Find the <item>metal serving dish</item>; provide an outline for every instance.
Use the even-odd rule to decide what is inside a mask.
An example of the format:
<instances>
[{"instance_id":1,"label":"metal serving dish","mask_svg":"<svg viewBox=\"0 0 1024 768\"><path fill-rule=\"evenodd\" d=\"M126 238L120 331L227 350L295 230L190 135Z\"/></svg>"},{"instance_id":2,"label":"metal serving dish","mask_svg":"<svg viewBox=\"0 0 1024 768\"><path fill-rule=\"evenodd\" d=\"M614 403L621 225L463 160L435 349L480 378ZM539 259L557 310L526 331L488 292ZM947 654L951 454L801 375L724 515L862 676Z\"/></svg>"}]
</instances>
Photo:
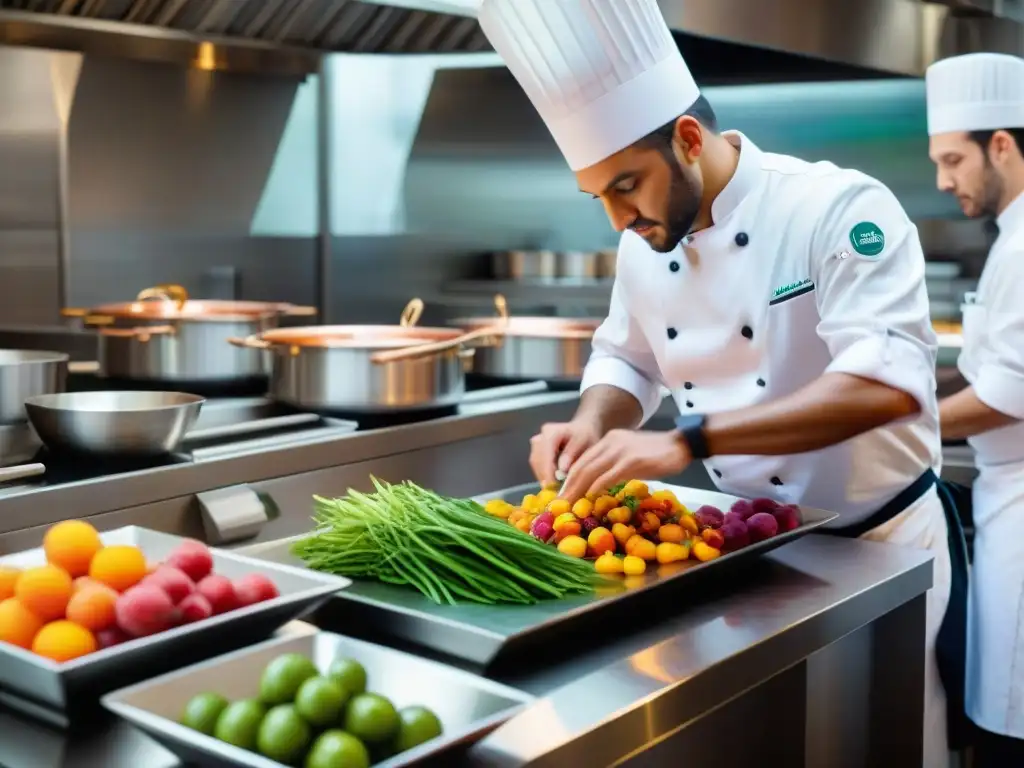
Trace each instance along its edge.
<instances>
[{"instance_id":1,"label":"metal serving dish","mask_svg":"<svg viewBox=\"0 0 1024 768\"><path fill-rule=\"evenodd\" d=\"M129 380L190 383L233 382L267 377L268 372L266 356L258 350L227 348L226 339L257 334L278 327L281 318L287 316L315 316L316 308L273 302L193 300L181 285L165 284L142 290L135 301L102 305L87 309L64 309L64 316L81 318L84 325L98 329L100 376Z\"/></svg>"},{"instance_id":2,"label":"metal serving dish","mask_svg":"<svg viewBox=\"0 0 1024 768\"><path fill-rule=\"evenodd\" d=\"M397 708L413 705L426 706L437 714L444 728L443 736L382 762L375 763L375 768L394 768L442 759L480 739L516 714L533 697L463 671L405 653L339 635L316 631L311 626L308 634L274 639L104 696L103 705L138 727L188 763L205 765L211 762L243 768L281 768L279 763L188 729L177 722L187 701L196 694L214 690L232 701L257 696L261 671L273 658L288 652L299 653L313 660L322 671L338 656L356 659L367 669L369 689L390 699Z\"/></svg>"},{"instance_id":3,"label":"metal serving dish","mask_svg":"<svg viewBox=\"0 0 1024 768\"><path fill-rule=\"evenodd\" d=\"M321 604L336 592L350 585L349 579L254 560L236 553L213 549L214 570L233 580L252 573L264 574L273 580L281 594L278 598L152 636L131 641L60 665L16 647L0 643L0 694L14 695L14 704L21 700L61 712L66 712L94 704L101 695L119 687L262 640L286 623ZM150 562L161 561L185 539L137 527L129 526L100 534L105 545L124 544L138 546ZM0 558L0 565L25 568L45 564L45 556L41 547Z\"/></svg>"},{"instance_id":4,"label":"metal serving dish","mask_svg":"<svg viewBox=\"0 0 1024 768\"><path fill-rule=\"evenodd\" d=\"M12 424L26 421L27 416L24 405L26 399L36 396L63 392L65 388L69 355L57 352L1 349L0 354L0 424Z\"/></svg>"},{"instance_id":5,"label":"metal serving dish","mask_svg":"<svg viewBox=\"0 0 1024 768\"><path fill-rule=\"evenodd\" d=\"M605 631L616 623L618 609L626 616L638 609L636 601L653 599L658 610L664 610L663 593L678 588L691 589L698 578L707 577L711 584L721 584L730 571L837 518L837 514L801 506L803 523L799 528L706 563L688 561L651 568L642 576L613 579L611 585L592 595L543 602L530 606L437 605L412 589L371 581L356 581L317 613L317 625L327 628L344 627L346 632L372 631L376 634L486 666L513 655L522 660L525 649L564 647L566 632ZM300 536L256 545L241 550L257 560L303 567L302 561L290 553L292 543L304 537ZM727 510L738 498L724 494L651 482L649 488L674 490L680 501L692 509L708 503ZM480 496L480 502L499 497L517 503L525 494L539 491L535 483Z\"/></svg>"},{"instance_id":6,"label":"metal serving dish","mask_svg":"<svg viewBox=\"0 0 1024 768\"><path fill-rule=\"evenodd\" d=\"M174 452L198 418L204 398L191 394L172 392L93 391L42 395L24 401L27 414L40 439L52 450L103 455L158 455Z\"/></svg>"},{"instance_id":7,"label":"metal serving dish","mask_svg":"<svg viewBox=\"0 0 1024 768\"><path fill-rule=\"evenodd\" d=\"M460 400L465 391L465 368L476 350L460 343L472 340L467 333L456 329L423 327L416 325L423 310L423 302L413 298L402 313L400 324L395 326L317 326L280 329L241 339L230 339L232 345L268 351L272 356L270 395L276 400L300 409L321 412L372 412L405 410L452 405ZM410 355L407 359L383 360L381 356ZM483 332L477 343L492 343Z\"/></svg>"}]
</instances>

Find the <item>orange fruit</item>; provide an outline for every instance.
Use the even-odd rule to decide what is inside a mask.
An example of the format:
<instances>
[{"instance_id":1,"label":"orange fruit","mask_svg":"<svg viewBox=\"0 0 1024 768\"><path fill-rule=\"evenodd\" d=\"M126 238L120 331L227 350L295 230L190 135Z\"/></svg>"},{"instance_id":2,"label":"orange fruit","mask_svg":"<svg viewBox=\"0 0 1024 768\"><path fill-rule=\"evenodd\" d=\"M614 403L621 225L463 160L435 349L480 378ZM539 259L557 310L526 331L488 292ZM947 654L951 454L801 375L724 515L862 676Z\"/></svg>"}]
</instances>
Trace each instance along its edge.
<instances>
[{"instance_id":1,"label":"orange fruit","mask_svg":"<svg viewBox=\"0 0 1024 768\"><path fill-rule=\"evenodd\" d=\"M67 572L53 564L25 570L18 578L15 587L15 595L20 602L33 613L45 621L50 621L64 617L65 611L72 592L72 581Z\"/></svg>"},{"instance_id":2,"label":"orange fruit","mask_svg":"<svg viewBox=\"0 0 1024 768\"><path fill-rule=\"evenodd\" d=\"M103 546L98 533L92 525L80 520L68 520L51 526L43 538L43 547L48 563L61 567L74 578L87 574L93 557Z\"/></svg>"},{"instance_id":3,"label":"orange fruit","mask_svg":"<svg viewBox=\"0 0 1024 768\"><path fill-rule=\"evenodd\" d=\"M5 600L14 596L14 591L17 580L21 573L20 569L7 566L0 566L0 600Z\"/></svg>"},{"instance_id":4,"label":"orange fruit","mask_svg":"<svg viewBox=\"0 0 1024 768\"><path fill-rule=\"evenodd\" d=\"M18 600L14 598L9 598L0 602L0 641L12 644L27 649L31 648L32 643L36 635L43 625L43 621L30 611Z\"/></svg>"},{"instance_id":5,"label":"orange fruit","mask_svg":"<svg viewBox=\"0 0 1024 768\"><path fill-rule=\"evenodd\" d=\"M116 545L103 548L93 556L89 571L90 577L122 593L135 585L148 574L149 568L143 553L137 547L126 545Z\"/></svg>"},{"instance_id":6,"label":"orange fruit","mask_svg":"<svg viewBox=\"0 0 1024 768\"><path fill-rule=\"evenodd\" d=\"M67 619L93 632L99 632L113 626L116 622L115 606L118 594L104 585L85 587L74 594L67 605L66 614Z\"/></svg>"},{"instance_id":7,"label":"orange fruit","mask_svg":"<svg viewBox=\"0 0 1024 768\"><path fill-rule=\"evenodd\" d=\"M40 629L33 642L31 650L36 654L58 662L65 662L88 654L97 650L96 639L90 631L70 621L62 620L48 623Z\"/></svg>"}]
</instances>

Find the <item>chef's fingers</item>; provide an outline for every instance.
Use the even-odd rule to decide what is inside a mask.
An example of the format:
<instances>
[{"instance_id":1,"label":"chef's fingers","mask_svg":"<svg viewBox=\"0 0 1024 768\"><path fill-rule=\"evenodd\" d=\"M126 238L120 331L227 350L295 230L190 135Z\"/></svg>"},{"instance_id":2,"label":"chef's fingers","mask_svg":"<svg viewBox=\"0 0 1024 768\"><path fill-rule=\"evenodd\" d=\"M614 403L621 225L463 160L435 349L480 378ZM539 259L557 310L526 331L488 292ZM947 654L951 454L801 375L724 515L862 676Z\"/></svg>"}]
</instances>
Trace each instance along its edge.
<instances>
[{"instance_id":1,"label":"chef's fingers","mask_svg":"<svg viewBox=\"0 0 1024 768\"><path fill-rule=\"evenodd\" d=\"M573 502L584 496L596 478L610 467L614 462L614 454L611 446L607 440L601 440L583 452L573 464L561 489L559 496Z\"/></svg>"},{"instance_id":2,"label":"chef's fingers","mask_svg":"<svg viewBox=\"0 0 1024 768\"><path fill-rule=\"evenodd\" d=\"M557 469L566 476L574 464L584 452L594 444L593 439L591 435L580 430L573 430L568 439L562 448L557 460Z\"/></svg>"},{"instance_id":3,"label":"chef's fingers","mask_svg":"<svg viewBox=\"0 0 1024 768\"><path fill-rule=\"evenodd\" d=\"M606 489L611 488L623 481L630 479L631 469L627 461L621 459L614 462L611 467L602 474L593 482L588 490L588 494L592 493L594 494L603 493Z\"/></svg>"},{"instance_id":4,"label":"chef's fingers","mask_svg":"<svg viewBox=\"0 0 1024 768\"><path fill-rule=\"evenodd\" d=\"M540 433L531 438L530 465L536 479L544 486L555 483L556 460L569 438L568 424L545 424L541 429Z\"/></svg>"}]
</instances>

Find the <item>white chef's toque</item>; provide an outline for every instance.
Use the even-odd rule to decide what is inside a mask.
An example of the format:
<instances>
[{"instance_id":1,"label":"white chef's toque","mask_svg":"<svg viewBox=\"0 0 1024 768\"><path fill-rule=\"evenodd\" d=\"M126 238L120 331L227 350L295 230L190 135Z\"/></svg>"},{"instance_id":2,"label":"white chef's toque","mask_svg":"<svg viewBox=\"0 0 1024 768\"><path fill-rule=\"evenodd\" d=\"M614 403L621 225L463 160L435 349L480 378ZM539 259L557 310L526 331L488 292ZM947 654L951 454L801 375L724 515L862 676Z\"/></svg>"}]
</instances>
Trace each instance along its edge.
<instances>
[{"instance_id":1,"label":"white chef's toque","mask_svg":"<svg viewBox=\"0 0 1024 768\"><path fill-rule=\"evenodd\" d=\"M699 98L699 90L667 26L655 0L482 0L477 14L482 28L541 116L573 171L597 164L683 114Z\"/></svg>"},{"instance_id":2,"label":"white chef's toque","mask_svg":"<svg viewBox=\"0 0 1024 768\"><path fill-rule=\"evenodd\" d=\"M995 53L974 53L941 60L931 65L926 72L928 135L956 132L1024 128L1024 59L1011 55Z\"/></svg>"}]
</instances>

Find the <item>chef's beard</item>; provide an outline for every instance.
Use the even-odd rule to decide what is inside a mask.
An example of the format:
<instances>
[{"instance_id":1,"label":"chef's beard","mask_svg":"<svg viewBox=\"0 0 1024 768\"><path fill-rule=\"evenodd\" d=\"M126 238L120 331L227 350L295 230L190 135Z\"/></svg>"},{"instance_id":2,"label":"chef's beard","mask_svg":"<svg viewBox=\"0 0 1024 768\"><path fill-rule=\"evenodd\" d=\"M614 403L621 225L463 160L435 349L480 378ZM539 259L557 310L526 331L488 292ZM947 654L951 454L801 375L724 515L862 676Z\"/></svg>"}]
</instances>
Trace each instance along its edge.
<instances>
[{"instance_id":1,"label":"chef's beard","mask_svg":"<svg viewBox=\"0 0 1024 768\"><path fill-rule=\"evenodd\" d=\"M701 180L691 171L680 164L673 155L665 158L670 168L671 180L667 198L667 204L665 221L660 222L639 218L630 227L660 227L664 235L656 240L647 239L648 244L655 252L666 253L673 251L690 232L698 216L703 189Z\"/></svg>"},{"instance_id":2,"label":"chef's beard","mask_svg":"<svg viewBox=\"0 0 1024 768\"><path fill-rule=\"evenodd\" d=\"M978 216L993 219L998 216L999 210L1005 191L1005 185L1004 181L986 156L983 175L982 196L977 202L979 209Z\"/></svg>"}]
</instances>

